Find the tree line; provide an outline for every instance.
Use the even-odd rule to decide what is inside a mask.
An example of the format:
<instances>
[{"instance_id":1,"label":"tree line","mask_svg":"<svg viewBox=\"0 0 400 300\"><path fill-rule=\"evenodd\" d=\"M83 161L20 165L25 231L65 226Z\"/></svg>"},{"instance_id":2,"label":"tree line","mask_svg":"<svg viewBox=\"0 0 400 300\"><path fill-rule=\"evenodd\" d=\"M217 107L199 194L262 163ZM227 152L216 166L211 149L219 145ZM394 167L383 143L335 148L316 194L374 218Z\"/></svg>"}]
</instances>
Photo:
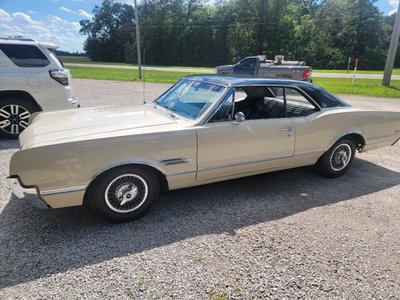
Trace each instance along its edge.
<instances>
[{"instance_id":1,"label":"tree line","mask_svg":"<svg viewBox=\"0 0 400 300\"><path fill-rule=\"evenodd\" d=\"M246 56L264 54L271 59L277 54L282 54L289 60L303 60L312 67L325 69L346 68L349 56L354 60L358 56L361 69L383 69L393 27L395 16L385 16L374 5L375 0L218 0L211 2L207 0L141 0L139 8L139 18L142 52L146 65L173 65L212 66L237 62ZM103 61L137 63L134 7L111 0L104 0L101 5L94 7L92 20L82 20L80 34L87 36L83 49L92 60ZM400 54L395 63L400 64Z\"/></svg>"}]
</instances>

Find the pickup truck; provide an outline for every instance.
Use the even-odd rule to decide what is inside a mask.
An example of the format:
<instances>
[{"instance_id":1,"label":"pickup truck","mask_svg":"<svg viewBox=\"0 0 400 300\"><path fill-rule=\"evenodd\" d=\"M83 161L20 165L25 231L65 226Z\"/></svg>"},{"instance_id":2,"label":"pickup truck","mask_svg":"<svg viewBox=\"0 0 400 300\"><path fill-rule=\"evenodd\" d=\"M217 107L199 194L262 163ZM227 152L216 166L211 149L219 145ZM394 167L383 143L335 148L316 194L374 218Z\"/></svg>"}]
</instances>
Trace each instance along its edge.
<instances>
[{"instance_id":1,"label":"pickup truck","mask_svg":"<svg viewBox=\"0 0 400 300\"><path fill-rule=\"evenodd\" d=\"M262 77L274 77L287 78L304 81L312 82L311 76L312 72L312 67L306 66L304 62L300 61L287 61L281 60L269 61L264 59L257 56L252 56L245 58L238 63L234 65L228 65L220 66L216 67L216 74L245 74L254 75Z\"/></svg>"}]
</instances>

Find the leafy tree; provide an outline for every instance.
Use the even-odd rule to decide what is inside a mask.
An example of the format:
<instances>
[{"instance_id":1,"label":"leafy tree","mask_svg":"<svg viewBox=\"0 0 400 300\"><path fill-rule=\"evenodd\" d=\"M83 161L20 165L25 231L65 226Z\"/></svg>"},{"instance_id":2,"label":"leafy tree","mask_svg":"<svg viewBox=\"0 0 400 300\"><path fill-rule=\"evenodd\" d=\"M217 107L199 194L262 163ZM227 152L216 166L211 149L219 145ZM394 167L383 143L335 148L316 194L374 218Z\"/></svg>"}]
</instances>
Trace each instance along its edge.
<instances>
[{"instance_id":1,"label":"leafy tree","mask_svg":"<svg viewBox=\"0 0 400 300\"><path fill-rule=\"evenodd\" d=\"M221 64L232 63L250 55L265 54L270 58L277 54L282 54L289 59L306 61L310 65L317 68L345 68L349 57L359 57L361 68L368 69L383 68L394 22L394 17L384 17L374 5L375 0L219 0L212 1L206 0L142 0L139 8L142 52L147 64L215 66ZM93 19L81 21L81 34L88 36L83 49L92 60L136 62L136 45L134 7L111 0L104 0L102 4L93 9ZM395 64L400 64L400 55Z\"/></svg>"},{"instance_id":2,"label":"leafy tree","mask_svg":"<svg viewBox=\"0 0 400 300\"><path fill-rule=\"evenodd\" d=\"M84 20L80 21L81 28L80 33L88 36L84 46L84 49L92 60L108 61L125 61L125 44L135 40L135 30L134 11L132 6L120 3L115 3L111 0L105 0L100 7L96 5L93 11L94 16L92 20Z\"/></svg>"}]
</instances>

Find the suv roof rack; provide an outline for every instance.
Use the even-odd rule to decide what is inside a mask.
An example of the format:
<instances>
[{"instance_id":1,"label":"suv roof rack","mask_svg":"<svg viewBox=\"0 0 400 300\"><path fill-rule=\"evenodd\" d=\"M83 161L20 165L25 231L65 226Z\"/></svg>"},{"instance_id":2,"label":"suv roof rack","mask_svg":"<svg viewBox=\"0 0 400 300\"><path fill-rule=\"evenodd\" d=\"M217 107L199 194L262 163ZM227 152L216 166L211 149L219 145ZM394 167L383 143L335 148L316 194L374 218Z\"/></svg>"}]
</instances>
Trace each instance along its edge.
<instances>
[{"instance_id":1,"label":"suv roof rack","mask_svg":"<svg viewBox=\"0 0 400 300\"><path fill-rule=\"evenodd\" d=\"M36 40L31 38L19 37L18 36L14 37L10 36L6 37L0 36L0 39L4 40L8 40L23 41L32 42L36 42Z\"/></svg>"}]
</instances>

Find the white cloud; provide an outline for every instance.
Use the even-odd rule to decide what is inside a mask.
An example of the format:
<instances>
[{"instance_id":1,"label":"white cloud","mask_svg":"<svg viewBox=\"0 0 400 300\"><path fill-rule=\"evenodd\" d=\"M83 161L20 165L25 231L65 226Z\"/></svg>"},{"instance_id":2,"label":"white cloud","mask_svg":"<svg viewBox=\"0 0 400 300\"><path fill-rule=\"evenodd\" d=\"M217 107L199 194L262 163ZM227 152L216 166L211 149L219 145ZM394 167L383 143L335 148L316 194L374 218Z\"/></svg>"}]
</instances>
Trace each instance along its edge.
<instances>
[{"instance_id":1,"label":"white cloud","mask_svg":"<svg viewBox=\"0 0 400 300\"><path fill-rule=\"evenodd\" d=\"M40 41L47 42L51 42L57 45L59 45L61 50L72 51L82 51L83 45L85 38L79 34L80 26L78 22L71 22L55 15L50 15L40 21L33 19L27 14L20 12L10 13L0 8L0 36L14 36L18 35L33 38Z\"/></svg>"},{"instance_id":2,"label":"white cloud","mask_svg":"<svg viewBox=\"0 0 400 300\"><path fill-rule=\"evenodd\" d=\"M3 22L10 22L12 19L9 13L8 13L4 10L0 8L0 18L2 21Z\"/></svg>"},{"instance_id":3,"label":"white cloud","mask_svg":"<svg viewBox=\"0 0 400 300\"><path fill-rule=\"evenodd\" d=\"M64 11L69 13L73 13L73 11L63 6L61 6L60 9Z\"/></svg>"},{"instance_id":4,"label":"white cloud","mask_svg":"<svg viewBox=\"0 0 400 300\"><path fill-rule=\"evenodd\" d=\"M79 15L86 18L91 19L92 17L92 15L88 13L84 10L83 9L79 9L78 12Z\"/></svg>"},{"instance_id":5,"label":"white cloud","mask_svg":"<svg viewBox=\"0 0 400 300\"><path fill-rule=\"evenodd\" d=\"M63 6L61 6L60 9L66 12L76 14L80 16L85 18L90 19L92 18L92 15L85 11L86 10L80 9L77 11L72 10L67 8Z\"/></svg>"},{"instance_id":6,"label":"white cloud","mask_svg":"<svg viewBox=\"0 0 400 300\"><path fill-rule=\"evenodd\" d=\"M78 31L81 29L81 24L80 26L79 22L72 22L71 24L74 29Z\"/></svg>"},{"instance_id":7,"label":"white cloud","mask_svg":"<svg viewBox=\"0 0 400 300\"><path fill-rule=\"evenodd\" d=\"M13 18L18 19L30 25L34 25L38 26L43 25L40 22L32 20L32 18L28 15L24 13L20 12L15 12L17 13L13 13L12 16Z\"/></svg>"},{"instance_id":8,"label":"white cloud","mask_svg":"<svg viewBox=\"0 0 400 300\"><path fill-rule=\"evenodd\" d=\"M55 23L53 22L58 23L64 23L68 21L66 21L61 18L57 16L51 15L48 16L48 17L50 21L50 22Z\"/></svg>"}]
</instances>

